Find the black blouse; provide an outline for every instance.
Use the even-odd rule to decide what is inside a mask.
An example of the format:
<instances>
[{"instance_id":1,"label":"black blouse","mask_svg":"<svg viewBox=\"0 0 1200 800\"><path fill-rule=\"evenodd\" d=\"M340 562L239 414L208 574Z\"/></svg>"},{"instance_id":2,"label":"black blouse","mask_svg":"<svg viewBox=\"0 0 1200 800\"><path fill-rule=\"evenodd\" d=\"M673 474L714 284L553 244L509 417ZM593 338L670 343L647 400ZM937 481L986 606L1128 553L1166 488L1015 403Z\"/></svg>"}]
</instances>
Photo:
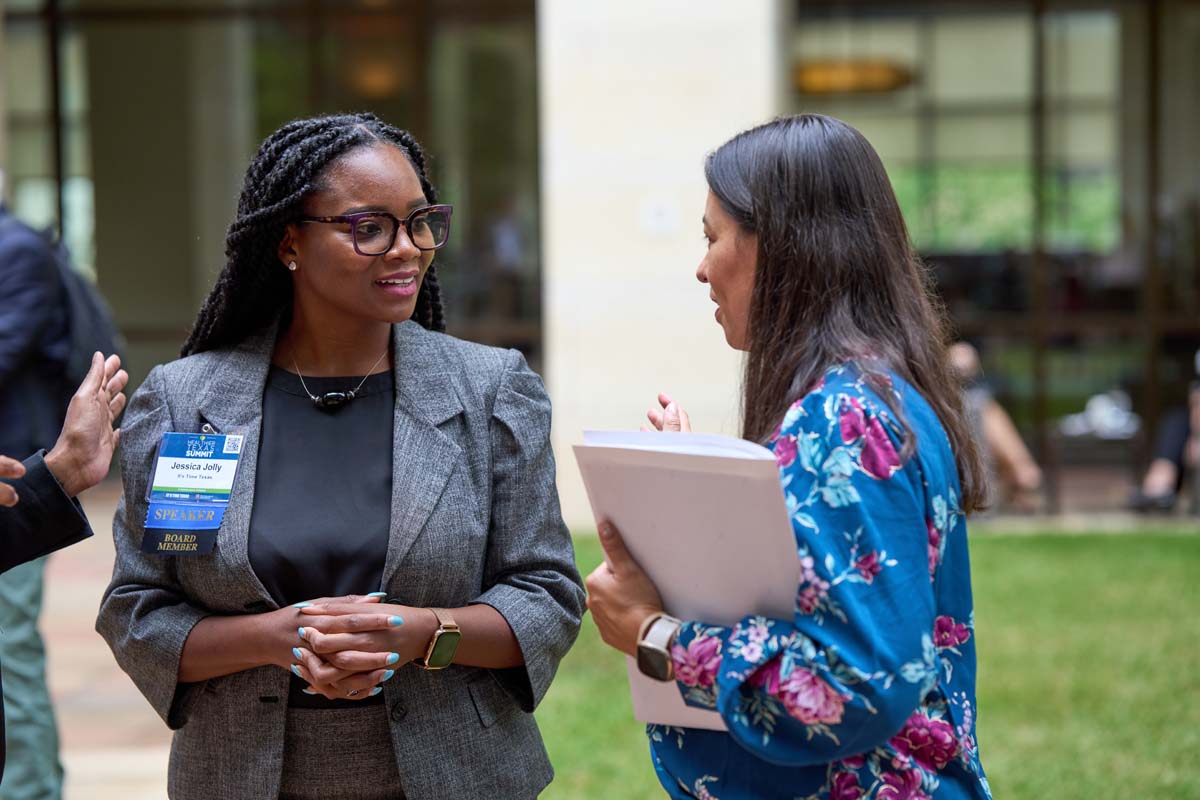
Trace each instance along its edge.
<instances>
[{"instance_id":1,"label":"black blouse","mask_svg":"<svg viewBox=\"0 0 1200 800\"><path fill-rule=\"evenodd\" d=\"M395 389L391 370L369 376L353 400L333 411L316 408L296 374L272 365L266 384L253 506L249 531L248 558L256 575L280 607L317 598L379 591L389 538L392 482L392 440ZM314 395L355 388L362 377L304 377L304 382ZM305 684L293 676L290 706L330 707L330 701L298 692ZM367 701L341 701L359 706ZM381 703L382 694L370 699Z\"/></svg>"}]
</instances>

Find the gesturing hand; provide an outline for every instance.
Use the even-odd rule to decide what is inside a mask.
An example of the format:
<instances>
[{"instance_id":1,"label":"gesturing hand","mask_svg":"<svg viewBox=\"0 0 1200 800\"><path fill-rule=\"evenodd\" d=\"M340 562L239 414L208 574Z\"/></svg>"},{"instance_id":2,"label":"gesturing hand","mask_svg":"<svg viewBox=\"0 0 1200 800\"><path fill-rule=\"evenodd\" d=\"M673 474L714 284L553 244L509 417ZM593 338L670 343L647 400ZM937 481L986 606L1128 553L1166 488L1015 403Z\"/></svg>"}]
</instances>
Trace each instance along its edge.
<instances>
[{"instance_id":1,"label":"gesturing hand","mask_svg":"<svg viewBox=\"0 0 1200 800\"><path fill-rule=\"evenodd\" d=\"M25 475L25 469L22 463L11 458L0 456L0 478L17 479ZM6 483L0 483L0 506L10 507L15 505L18 501L18 497L14 488Z\"/></svg>"},{"instance_id":2,"label":"gesturing hand","mask_svg":"<svg viewBox=\"0 0 1200 800\"><path fill-rule=\"evenodd\" d=\"M119 430L113 430L113 422L123 409L127 400L122 392L130 377L120 366L120 358L115 354L106 359L98 352L93 355L91 368L70 402L60 435L52 450L45 457L45 463L68 495L72 497L93 486L106 476L119 436Z\"/></svg>"},{"instance_id":3,"label":"gesturing hand","mask_svg":"<svg viewBox=\"0 0 1200 800\"><path fill-rule=\"evenodd\" d=\"M636 654L638 632L643 622L650 616L663 610L660 594L654 584L629 553L616 529L611 523L605 522L600 525L600 540L606 556L606 562L597 567L586 579L588 608L604 642L615 649L631 656Z\"/></svg>"},{"instance_id":4,"label":"gesturing hand","mask_svg":"<svg viewBox=\"0 0 1200 800\"><path fill-rule=\"evenodd\" d=\"M655 430L667 432L691 432L690 417L667 393L659 393L658 398L659 408L651 407L647 412L647 417ZM651 430L650 426L642 425L641 430Z\"/></svg>"}]
</instances>

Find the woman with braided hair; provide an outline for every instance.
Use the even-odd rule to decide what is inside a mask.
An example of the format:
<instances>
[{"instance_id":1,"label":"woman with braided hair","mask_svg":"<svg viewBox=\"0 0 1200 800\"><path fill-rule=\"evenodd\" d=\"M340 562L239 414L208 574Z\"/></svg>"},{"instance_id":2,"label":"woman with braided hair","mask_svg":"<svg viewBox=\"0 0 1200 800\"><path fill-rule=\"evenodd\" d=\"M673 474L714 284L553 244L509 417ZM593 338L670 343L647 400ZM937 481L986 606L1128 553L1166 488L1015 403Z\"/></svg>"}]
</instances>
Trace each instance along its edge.
<instances>
[{"instance_id":1,"label":"woman with braided hair","mask_svg":"<svg viewBox=\"0 0 1200 800\"><path fill-rule=\"evenodd\" d=\"M113 520L118 559L96 623L122 666L175 733L168 778L172 799L535 797L553 775L531 713L577 633L583 592L556 498L546 391L519 353L484 347L447 337L433 261L449 234L452 207L438 203L421 148L411 135L365 113L294 120L266 138L250 166L226 244L227 262L176 361L155 368L132 399L123 429L124 496ZM209 552L158 554L146 515L157 446L169 432L222 436L241 453L227 507Z\"/></svg>"}]
</instances>

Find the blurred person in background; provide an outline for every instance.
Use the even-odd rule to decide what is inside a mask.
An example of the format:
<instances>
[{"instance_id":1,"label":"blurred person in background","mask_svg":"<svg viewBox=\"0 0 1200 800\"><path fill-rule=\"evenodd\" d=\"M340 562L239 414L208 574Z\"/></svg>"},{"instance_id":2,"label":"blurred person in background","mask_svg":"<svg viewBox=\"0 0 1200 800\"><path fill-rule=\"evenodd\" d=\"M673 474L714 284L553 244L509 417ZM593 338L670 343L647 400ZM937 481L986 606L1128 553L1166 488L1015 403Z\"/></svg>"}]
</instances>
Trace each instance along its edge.
<instances>
[{"instance_id":1,"label":"blurred person in background","mask_svg":"<svg viewBox=\"0 0 1200 800\"><path fill-rule=\"evenodd\" d=\"M1008 414L995 398L994 394L983 375L978 353L973 346L965 342L957 342L948 348L948 357L952 369L964 386L965 406L982 458L1004 490L1004 502L1021 510L1035 510L1042 485L1042 472Z\"/></svg>"},{"instance_id":2,"label":"blurred person in background","mask_svg":"<svg viewBox=\"0 0 1200 800\"><path fill-rule=\"evenodd\" d=\"M1151 462L1141 484L1131 497L1129 503L1131 509L1142 512L1170 511L1184 486L1186 477L1192 471L1200 468L1200 349L1194 357L1195 378L1190 387L1186 405L1168 410L1160 421ZM1200 491L1200 481L1195 481L1194 491Z\"/></svg>"},{"instance_id":3,"label":"blurred person in background","mask_svg":"<svg viewBox=\"0 0 1200 800\"><path fill-rule=\"evenodd\" d=\"M827 116L784 117L738 135L710 155L704 168L709 190L702 224L709 248L695 275L709 290L728 345L745 352L742 437L774 449L799 555L795 613L785 620L747 614L733 628L665 616L658 591L608 522L600 526L607 560L587 578L589 608L605 642L637 660L650 677L674 682L686 704L719 712L727 731L648 726L654 769L670 797L730 800L815 798L901 800L991 797L976 747L975 639L965 516L984 504L987 479L946 353L945 328L881 161L858 131ZM664 393L647 415L657 430L689 430L691 424L680 405Z\"/></svg>"},{"instance_id":4,"label":"blurred person in background","mask_svg":"<svg viewBox=\"0 0 1200 800\"><path fill-rule=\"evenodd\" d=\"M0 202L0 453L21 458L54 445L75 383L69 381L67 370L71 344L68 314L53 246L42 234L20 221ZM6 781L0 787L0 800L57 800L61 795L63 771L59 761L56 723L46 683L44 645L37 626L43 598L44 557L23 563L0 576L0 657L8 674L2 690L8 718L7 747L11 763Z\"/></svg>"},{"instance_id":5,"label":"blurred person in background","mask_svg":"<svg viewBox=\"0 0 1200 800\"><path fill-rule=\"evenodd\" d=\"M584 598L570 537L560 515L550 443L550 405L540 379L518 354L447 337L434 254L449 240L451 207L439 204L416 138L368 113L294 120L265 139L250 165L226 246L228 259L177 360L154 368L132 398L122 431L124 492L113 523L117 557L96 625L120 664L173 731L167 790L173 800L533 798L553 773L532 714L578 631ZM142 550L155 448L167 432L241 435L241 461L215 548L208 552L158 554Z\"/></svg>"},{"instance_id":6,"label":"blurred person in background","mask_svg":"<svg viewBox=\"0 0 1200 800\"><path fill-rule=\"evenodd\" d=\"M70 402L63 425L53 448L48 452L40 450L21 461L0 454L0 574L89 537L93 533L76 496L98 483L106 476L120 433L112 427L125 405L124 388L129 378L116 354L106 359L98 352L93 355L91 368ZM6 750L4 740L5 716L0 706L0 779L4 773ZM25 772L27 764L17 766L18 774Z\"/></svg>"}]
</instances>

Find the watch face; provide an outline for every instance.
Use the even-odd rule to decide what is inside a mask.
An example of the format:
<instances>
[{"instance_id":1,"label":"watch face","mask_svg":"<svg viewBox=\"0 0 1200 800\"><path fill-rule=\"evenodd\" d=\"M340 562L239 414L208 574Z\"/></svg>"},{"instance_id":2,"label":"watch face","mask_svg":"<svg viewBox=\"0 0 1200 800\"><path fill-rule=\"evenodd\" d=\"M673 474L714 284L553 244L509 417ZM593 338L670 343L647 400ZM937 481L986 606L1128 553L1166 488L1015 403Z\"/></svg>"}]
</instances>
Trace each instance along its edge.
<instances>
[{"instance_id":1,"label":"watch face","mask_svg":"<svg viewBox=\"0 0 1200 800\"><path fill-rule=\"evenodd\" d=\"M641 644L637 650L637 663L639 670L645 675L659 681L667 681L671 679L670 662L670 655L663 650Z\"/></svg>"},{"instance_id":2,"label":"watch face","mask_svg":"<svg viewBox=\"0 0 1200 800\"><path fill-rule=\"evenodd\" d=\"M452 661L461 637L461 632L457 631L447 630L438 633L428 660L428 666L432 668L442 668L450 665Z\"/></svg>"}]
</instances>

